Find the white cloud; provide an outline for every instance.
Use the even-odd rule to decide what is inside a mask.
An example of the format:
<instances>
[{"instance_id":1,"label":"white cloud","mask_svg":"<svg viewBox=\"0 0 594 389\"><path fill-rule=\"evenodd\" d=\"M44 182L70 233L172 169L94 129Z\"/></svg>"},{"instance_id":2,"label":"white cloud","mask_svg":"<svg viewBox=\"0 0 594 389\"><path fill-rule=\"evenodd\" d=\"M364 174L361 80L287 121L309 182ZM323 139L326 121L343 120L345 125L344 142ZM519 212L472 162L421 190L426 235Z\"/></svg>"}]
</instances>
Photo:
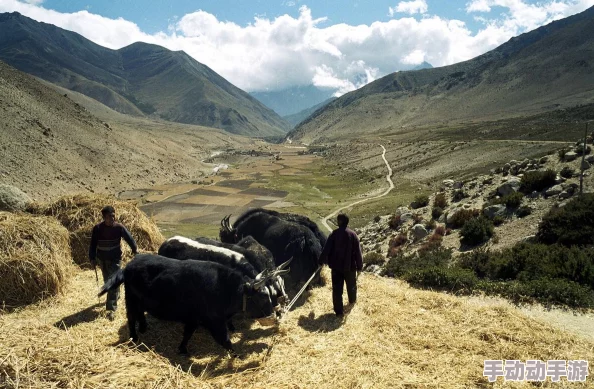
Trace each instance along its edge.
<instances>
[{"instance_id":1,"label":"white cloud","mask_svg":"<svg viewBox=\"0 0 594 389\"><path fill-rule=\"evenodd\" d=\"M298 17L284 15L274 18L256 17L252 23L244 26L221 20L206 11L197 11L170 21L171 25L166 31L153 34L144 33L135 23L120 18L110 19L83 10L75 13L61 13L36 5L14 0L0 0L0 12L17 11L36 20L54 24L65 29L74 31L103 46L115 49L140 41L161 45L172 50L183 50L200 62L205 64L237 86L247 91L264 90L280 90L291 86L312 84L335 90L337 95L350 91L389 73L426 61L435 66L443 66L472 58L498 46L516 35L553 19L571 15L594 5L594 0L558 0L536 5L529 5L519 0L475 0L466 5L469 12L487 12L486 7L508 7L503 19L493 20L491 14L480 14L485 21L484 28L473 34L462 21L426 15L418 20L412 17L398 18L366 25L337 24L321 27L324 18L314 18L310 9L302 5Z\"/></svg>"},{"instance_id":2,"label":"white cloud","mask_svg":"<svg viewBox=\"0 0 594 389\"><path fill-rule=\"evenodd\" d=\"M391 18L394 14L399 13L406 13L411 15L419 13L422 14L426 13L428 10L428 5L426 0L414 0L410 1L403 1L398 3L396 7L389 7L389 14Z\"/></svg>"}]
</instances>

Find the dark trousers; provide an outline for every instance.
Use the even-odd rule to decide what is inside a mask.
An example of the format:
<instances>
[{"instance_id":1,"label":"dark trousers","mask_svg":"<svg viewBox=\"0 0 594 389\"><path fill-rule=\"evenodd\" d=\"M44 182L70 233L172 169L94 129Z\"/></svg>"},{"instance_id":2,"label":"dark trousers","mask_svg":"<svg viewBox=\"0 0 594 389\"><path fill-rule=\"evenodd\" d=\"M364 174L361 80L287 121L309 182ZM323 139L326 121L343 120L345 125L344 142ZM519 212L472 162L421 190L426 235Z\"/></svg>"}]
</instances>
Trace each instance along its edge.
<instances>
[{"instance_id":1,"label":"dark trousers","mask_svg":"<svg viewBox=\"0 0 594 389\"><path fill-rule=\"evenodd\" d=\"M357 295L356 271L345 271L332 269L331 273L332 283L333 303L335 314L341 314L344 312L343 307L343 299L342 299L344 284L346 284L348 299L350 304L355 304Z\"/></svg>"},{"instance_id":2,"label":"dark trousers","mask_svg":"<svg viewBox=\"0 0 594 389\"><path fill-rule=\"evenodd\" d=\"M102 259L98 258L98 263L102 273L104 283L115 273L120 269L120 258L112 259ZM119 298L119 286L118 288L108 291L107 295L106 306L106 310L111 311L115 311L117 308L117 301Z\"/></svg>"}]
</instances>

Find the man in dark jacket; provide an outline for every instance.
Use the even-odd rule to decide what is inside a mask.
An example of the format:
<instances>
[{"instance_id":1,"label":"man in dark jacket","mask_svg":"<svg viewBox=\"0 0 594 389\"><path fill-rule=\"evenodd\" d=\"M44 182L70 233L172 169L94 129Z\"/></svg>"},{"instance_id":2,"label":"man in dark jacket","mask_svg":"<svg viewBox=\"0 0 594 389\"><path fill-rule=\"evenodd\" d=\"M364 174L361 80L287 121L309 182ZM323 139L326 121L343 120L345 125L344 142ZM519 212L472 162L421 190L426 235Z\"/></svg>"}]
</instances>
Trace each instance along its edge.
<instances>
[{"instance_id":1,"label":"man in dark jacket","mask_svg":"<svg viewBox=\"0 0 594 389\"><path fill-rule=\"evenodd\" d=\"M357 297L357 278L363 267L361 246L358 237L355 232L347 228L349 221L348 215L340 214L337 217L337 223L339 227L332 232L328 238L326 244L320 257L320 265L326 264L330 267L332 276L333 302L334 310L337 316L342 316L344 313L342 296L344 284L346 283L349 304L353 305L356 301Z\"/></svg>"},{"instance_id":2,"label":"man in dark jacket","mask_svg":"<svg viewBox=\"0 0 594 389\"><path fill-rule=\"evenodd\" d=\"M119 270L122 254L120 243L123 237L131 249L133 254L137 254L137 245L130 233L124 226L115 221L115 210L112 206L107 206L102 209L103 222L95 225L92 231L92 235L89 253L89 258L93 268L97 267L97 260L102 272L104 283L108 280L110 276ZM109 320L113 320L119 296L119 288L108 292L106 304L107 316Z\"/></svg>"}]
</instances>

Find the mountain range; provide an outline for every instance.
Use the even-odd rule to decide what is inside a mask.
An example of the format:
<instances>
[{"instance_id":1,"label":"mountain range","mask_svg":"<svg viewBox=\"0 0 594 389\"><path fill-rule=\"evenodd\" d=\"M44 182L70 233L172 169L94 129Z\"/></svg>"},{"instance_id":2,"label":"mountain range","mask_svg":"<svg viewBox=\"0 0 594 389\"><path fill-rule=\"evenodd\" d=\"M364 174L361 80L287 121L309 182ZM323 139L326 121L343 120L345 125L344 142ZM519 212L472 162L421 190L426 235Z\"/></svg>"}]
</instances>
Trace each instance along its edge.
<instances>
[{"instance_id":1,"label":"mountain range","mask_svg":"<svg viewBox=\"0 0 594 389\"><path fill-rule=\"evenodd\" d=\"M594 103L594 6L584 12L549 24L511 39L495 49L473 59L448 66L411 71L396 72L374 81L359 89L344 95L318 110L289 133L287 137L304 143L333 141L347 137L360 137L375 133L395 133L416 128L455 127L461 124L525 116L578 105Z\"/></svg>"},{"instance_id":2,"label":"mountain range","mask_svg":"<svg viewBox=\"0 0 594 389\"><path fill-rule=\"evenodd\" d=\"M0 14L0 60L20 70L68 89L82 93L97 100L118 112L134 115L155 117L175 122L200 125L222 129L231 133L253 136L278 136L284 134L291 127L278 114L258 101L182 51L171 51L159 46L139 42L117 50L112 50L98 45L76 33L59 28L53 25L39 22L15 12Z\"/></svg>"}]
</instances>

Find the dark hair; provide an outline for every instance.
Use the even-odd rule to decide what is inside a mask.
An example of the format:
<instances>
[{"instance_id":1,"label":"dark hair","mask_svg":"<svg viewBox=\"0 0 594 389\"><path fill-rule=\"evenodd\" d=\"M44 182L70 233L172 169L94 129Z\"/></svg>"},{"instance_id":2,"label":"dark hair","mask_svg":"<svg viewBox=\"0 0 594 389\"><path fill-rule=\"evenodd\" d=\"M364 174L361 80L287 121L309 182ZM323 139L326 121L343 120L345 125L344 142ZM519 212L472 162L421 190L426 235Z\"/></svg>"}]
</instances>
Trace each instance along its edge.
<instances>
[{"instance_id":1,"label":"dark hair","mask_svg":"<svg viewBox=\"0 0 594 389\"><path fill-rule=\"evenodd\" d=\"M105 216L106 214L110 214L115 213L115 211L114 207L110 206L105 206L101 211L102 215Z\"/></svg>"},{"instance_id":2,"label":"dark hair","mask_svg":"<svg viewBox=\"0 0 594 389\"><path fill-rule=\"evenodd\" d=\"M340 213L337 217L337 221L339 224L340 225L348 226L349 221L349 217L345 214L344 213Z\"/></svg>"}]
</instances>

